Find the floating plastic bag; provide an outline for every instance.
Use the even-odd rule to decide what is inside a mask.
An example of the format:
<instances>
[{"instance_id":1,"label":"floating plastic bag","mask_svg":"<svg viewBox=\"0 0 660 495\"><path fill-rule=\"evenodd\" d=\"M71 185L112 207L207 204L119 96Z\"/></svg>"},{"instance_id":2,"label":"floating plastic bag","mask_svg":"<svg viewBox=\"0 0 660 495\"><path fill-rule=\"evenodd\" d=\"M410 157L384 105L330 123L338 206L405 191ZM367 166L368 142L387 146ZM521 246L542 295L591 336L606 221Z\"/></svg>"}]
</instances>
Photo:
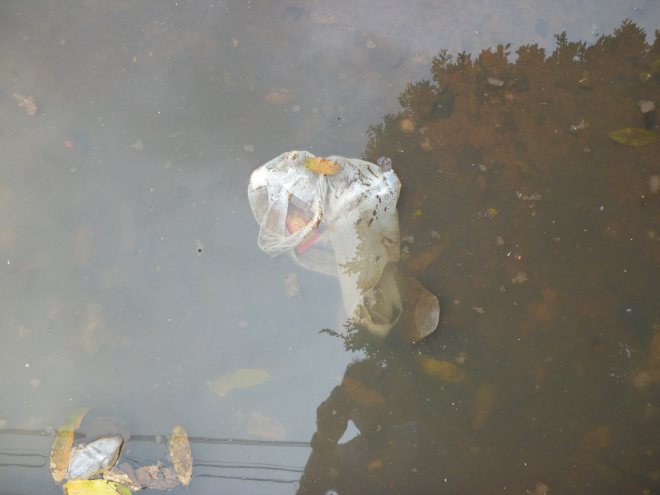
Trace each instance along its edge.
<instances>
[{"instance_id":1,"label":"floating plastic bag","mask_svg":"<svg viewBox=\"0 0 660 495\"><path fill-rule=\"evenodd\" d=\"M260 226L258 246L271 256L287 253L302 267L339 277L345 311L355 323L382 337L403 318L409 338L416 341L433 332L437 326L440 312L437 298L425 289L412 277L402 275L397 268L400 255L400 238L396 206L401 184L386 158L380 166L361 160L334 156L319 158L305 151L286 152L252 172L248 189L248 196L253 213Z\"/></svg>"}]
</instances>

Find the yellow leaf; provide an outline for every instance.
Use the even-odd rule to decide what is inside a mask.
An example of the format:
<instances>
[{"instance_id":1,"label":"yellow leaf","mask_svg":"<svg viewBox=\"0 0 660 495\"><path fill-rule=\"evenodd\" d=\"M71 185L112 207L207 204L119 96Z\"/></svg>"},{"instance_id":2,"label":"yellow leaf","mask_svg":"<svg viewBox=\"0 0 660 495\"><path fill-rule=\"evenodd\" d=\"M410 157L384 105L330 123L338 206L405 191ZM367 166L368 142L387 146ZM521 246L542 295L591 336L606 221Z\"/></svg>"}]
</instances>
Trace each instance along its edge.
<instances>
[{"instance_id":1,"label":"yellow leaf","mask_svg":"<svg viewBox=\"0 0 660 495\"><path fill-rule=\"evenodd\" d=\"M64 485L64 495L131 495L131 492L128 488L114 482L101 479L97 479L93 480L71 480Z\"/></svg>"},{"instance_id":2,"label":"yellow leaf","mask_svg":"<svg viewBox=\"0 0 660 495\"><path fill-rule=\"evenodd\" d=\"M657 132L639 128L624 128L610 133L609 137L617 142L628 145L635 146L647 145L656 141L660 138L660 133Z\"/></svg>"},{"instance_id":3,"label":"yellow leaf","mask_svg":"<svg viewBox=\"0 0 660 495\"><path fill-rule=\"evenodd\" d=\"M383 396L375 390L368 387L358 380L348 377L344 377L342 381L342 385L346 390L349 396L353 401L362 406L366 406L381 405L385 403L385 400Z\"/></svg>"},{"instance_id":4,"label":"yellow leaf","mask_svg":"<svg viewBox=\"0 0 660 495\"><path fill-rule=\"evenodd\" d=\"M579 447L583 449L591 449L589 450L598 449L606 446L611 443L611 435L609 427L602 427L591 432L585 435L579 443Z\"/></svg>"},{"instance_id":5,"label":"yellow leaf","mask_svg":"<svg viewBox=\"0 0 660 495\"><path fill-rule=\"evenodd\" d=\"M415 358L421 365L425 372L430 375L438 377L446 381L457 383L463 381L466 377L465 372L451 363L444 361L438 361L423 355L417 355Z\"/></svg>"},{"instance_id":6,"label":"yellow leaf","mask_svg":"<svg viewBox=\"0 0 660 495\"><path fill-rule=\"evenodd\" d=\"M114 482L101 479L97 479L93 480L71 480L64 485L64 495L131 495L131 492L128 488Z\"/></svg>"},{"instance_id":7,"label":"yellow leaf","mask_svg":"<svg viewBox=\"0 0 660 495\"><path fill-rule=\"evenodd\" d=\"M193 463L190 446L187 434L181 425L177 425L174 429L172 433L169 450L177 477L183 485L188 486L192 473Z\"/></svg>"},{"instance_id":8,"label":"yellow leaf","mask_svg":"<svg viewBox=\"0 0 660 495\"><path fill-rule=\"evenodd\" d=\"M328 175L335 175L340 171L339 165L335 162L324 159L319 157L308 157L304 159L304 164L309 170L321 175L327 176Z\"/></svg>"},{"instance_id":9,"label":"yellow leaf","mask_svg":"<svg viewBox=\"0 0 660 495\"><path fill-rule=\"evenodd\" d=\"M478 389L476 394L475 403L473 423L473 429L475 432L479 430L483 427L490 416L494 397L494 391L491 383L486 381L481 384Z\"/></svg>"},{"instance_id":10,"label":"yellow leaf","mask_svg":"<svg viewBox=\"0 0 660 495\"><path fill-rule=\"evenodd\" d=\"M75 429L79 427L84 416L87 412L89 408L80 408L67 417L58 432L52 448L50 460L50 470L55 482L60 483L64 478L68 468Z\"/></svg>"},{"instance_id":11,"label":"yellow leaf","mask_svg":"<svg viewBox=\"0 0 660 495\"><path fill-rule=\"evenodd\" d=\"M247 369L238 369L220 376L207 383L208 388L213 392L221 396L226 396L231 390L255 386L270 380L270 375L267 370L249 368Z\"/></svg>"}]
</instances>

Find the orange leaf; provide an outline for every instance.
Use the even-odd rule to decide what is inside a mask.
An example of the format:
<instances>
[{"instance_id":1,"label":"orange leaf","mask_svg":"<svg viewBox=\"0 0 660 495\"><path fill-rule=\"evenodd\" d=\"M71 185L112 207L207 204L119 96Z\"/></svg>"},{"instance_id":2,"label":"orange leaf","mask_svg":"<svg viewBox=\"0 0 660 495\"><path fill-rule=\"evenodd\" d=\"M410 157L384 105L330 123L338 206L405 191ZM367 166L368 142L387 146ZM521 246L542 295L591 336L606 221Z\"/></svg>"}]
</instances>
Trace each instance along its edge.
<instances>
[{"instance_id":1,"label":"orange leaf","mask_svg":"<svg viewBox=\"0 0 660 495\"><path fill-rule=\"evenodd\" d=\"M309 170L321 175L327 176L328 175L335 175L340 171L339 165L335 162L318 157L308 157L304 159L304 164Z\"/></svg>"}]
</instances>

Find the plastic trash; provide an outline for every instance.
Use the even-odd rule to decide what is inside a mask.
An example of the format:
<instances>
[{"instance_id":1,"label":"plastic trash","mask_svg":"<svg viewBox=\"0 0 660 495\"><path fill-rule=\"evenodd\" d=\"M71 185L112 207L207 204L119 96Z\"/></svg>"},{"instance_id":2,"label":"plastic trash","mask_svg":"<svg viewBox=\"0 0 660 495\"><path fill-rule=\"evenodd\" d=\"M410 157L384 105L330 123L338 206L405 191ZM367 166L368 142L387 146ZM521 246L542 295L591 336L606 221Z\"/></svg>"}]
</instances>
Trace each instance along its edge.
<instances>
[{"instance_id":1,"label":"plastic trash","mask_svg":"<svg viewBox=\"0 0 660 495\"><path fill-rule=\"evenodd\" d=\"M396 207L401 185L388 159L380 159L378 165L361 160L334 156L319 158L307 151L291 151L277 157L252 172L248 188L248 196L253 213L260 226L258 245L263 251L272 256L288 253L301 267L338 277L340 283L345 310L350 319L382 338L401 320L408 338L417 341L434 331L438 323L440 312L438 300L413 277L404 275L399 271L400 245L398 218Z\"/></svg>"}]
</instances>

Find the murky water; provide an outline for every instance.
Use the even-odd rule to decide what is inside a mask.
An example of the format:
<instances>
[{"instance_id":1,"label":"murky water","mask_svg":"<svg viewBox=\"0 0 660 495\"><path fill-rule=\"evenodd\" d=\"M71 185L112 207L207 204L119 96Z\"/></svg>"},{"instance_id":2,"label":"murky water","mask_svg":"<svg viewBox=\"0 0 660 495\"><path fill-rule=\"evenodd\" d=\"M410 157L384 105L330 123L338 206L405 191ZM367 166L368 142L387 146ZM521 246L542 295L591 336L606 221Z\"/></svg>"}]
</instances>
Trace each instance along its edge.
<instances>
[{"instance_id":1,"label":"murky water","mask_svg":"<svg viewBox=\"0 0 660 495\"><path fill-rule=\"evenodd\" d=\"M657 133L655 111L643 112L639 101L660 102L660 48L653 32L660 24L658 1L625 3L377 2L41 2L3 2L0 10L0 248L2 254L0 380L0 493L61 493L48 471L54 431L74 409L90 407L87 419L112 415L128 424L132 436L123 458L135 467L167 461L167 435L180 423L190 435L194 464L191 493L357 493L646 493L660 491L660 305L660 214L658 142L628 147L608 138L609 132L634 127ZM271 259L257 248L257 228L245 194L250 172L271 158L291 149L307 149L318 155L390 156L403 185L399 210L405 268L440 298L443 314L439 331L415 346L381 341L356 330L347 338L331 334L343 328L342 296L336 279L301 269L286 257ZM207 383L243 367L267 371L271 380L219 396ZM448 381L420 364L420 355L461 368L466 379ZM619 27L621 32L590 52L572 42L594 43ZM511 42L512 57L480 50ZM564 30L568 41L555 54L555 35ZM443 48L454 57L444 65L433 59ZM287 275L296 274L300 291L287 290ZM514 56L519 46L537 44L551 63L531 47ZM627 17L637 26L620 27Z\"/></svg>"}]
</instances>

